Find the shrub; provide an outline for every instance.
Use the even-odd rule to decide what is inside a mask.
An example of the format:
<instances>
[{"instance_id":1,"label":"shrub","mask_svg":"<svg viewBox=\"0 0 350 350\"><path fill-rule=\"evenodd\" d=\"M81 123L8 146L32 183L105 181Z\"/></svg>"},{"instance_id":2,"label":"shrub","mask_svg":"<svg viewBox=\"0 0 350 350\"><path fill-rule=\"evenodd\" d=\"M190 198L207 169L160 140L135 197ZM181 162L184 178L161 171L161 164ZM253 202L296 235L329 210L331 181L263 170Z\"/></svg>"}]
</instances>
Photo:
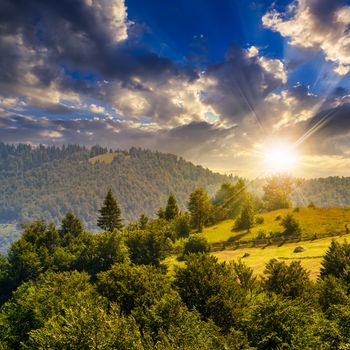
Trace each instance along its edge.
<instances>
[{"instance_id":1,"label":"shrub","mask_svg":"<svg viewBox=\"0 0 350 350\"><path fill-rule=\"evenodd\" d=\"M296 220L292 214L287 214L286 216L282 218L280 225L285 229L283 233L287 236L295 236L293 235L300 236L301 234L301 228L299 222Z\"/></svg>"},{"instance_id":2,"label":"shrub","mask_svg":"<svg viewBox=\"0 0 350 350\"><path fill-rule=\"evenodd\" d=\"M256 238L258 240L266 239L267 237L267 235L265 231L263 230L259 230L257 235Z\"/></svg>"},{"instance_id":3,"label":"shrub","mask_svg":"<svg viewBox=\"0 0 350 350\"><path fill-rule=\"evenodd\" d=\"M260 216L258 216L255 218L255 222L257 225L265 223L264 222L264 217Z\"/></svg>"},{"instance_id":4,"label":"shrub","mask_svg":"<svg viewBox=\"0 0 350 350\"><path fill-rule=\"evenodd\" d=\"M183 256L185 256L192 253L205 253L209 252L210 249L209 244L207 240L203 235L199 234L192 234L185 243L184 246L183 252Z\"/></svg>"}]
</instances>

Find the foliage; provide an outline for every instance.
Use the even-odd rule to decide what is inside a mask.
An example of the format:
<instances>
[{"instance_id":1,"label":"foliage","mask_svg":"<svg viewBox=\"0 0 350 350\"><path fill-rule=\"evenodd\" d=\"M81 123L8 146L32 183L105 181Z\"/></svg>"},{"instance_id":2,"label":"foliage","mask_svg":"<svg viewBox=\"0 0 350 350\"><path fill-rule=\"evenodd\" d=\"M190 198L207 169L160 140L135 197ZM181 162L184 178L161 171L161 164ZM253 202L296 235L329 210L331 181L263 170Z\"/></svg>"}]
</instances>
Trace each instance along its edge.
<instances>
[{"instance_id":1,"label":"foliage","mask_svg":"<svg viewBox=\"0 0 350 350\"><path fill-rule=\"evenodd\" d=\"M177 269L174 284L182 299L190 310L196 309L201 314L204 319L212 319L218 326L227 331L237 323L242 316L245 303L244 293L238 281L234 270L231 265L218 262L217 258L204 254L191 254L186 260L186 267Z\"/></svg>"},{"instance_id":2,"label":"foliage","mask_svg":"<svg viewBox=\"0 0 350 350\"><path fill-rule=\"evenodd\" d=\"M118 304L123 312L129 314L134 311L141 311L157 302L165 293L170 292L170 283L166 276L154 267L142 265L140 266L134 266L126 264L114 264L109 271L99 273L97 287L99 292L109 300Z\"/></svg>"},{"instance_id":3,"label":"foliage","mask_svg":"<svg viewBox=\"0 0 350 350\"><path fill-rule=\"evenodd\" d=\"M325 311L333 305L343 305L348 304L349 300L347 293L347 287L342 281L335 277L331 275L325 277L319 281L319 303Z\"/></svg>"},{"instance_id":4,"label":"foliage","mask_svg":"<svg viewBox=\"0 0 350 350\"><path fill-rule=\"evenodd\" d=\"M251 203L247 201L247 204L243 207L239 216L235 221L234 229L238 230L247 230L249 231L253 226L255 222L254 209Z\"/></svg>"},{"instance_id":5,"label":"foliage","mask_svg":"<svg viewBox=\"0 0 350 350\"><path fill-rule=\"evenodd\" d=\"M264 223L264 217L262 216L256 216L255 219L255 224L260 225Z\"/></svg>"},{"instance_id":6,"label":"foliage","mask_svg":"<svg viewBox=\"0 0 350 350\"><path fill-rule=\"evenodd\" d=\"M121 211L118 204L116 200L113 196L111 189L109 189L106 196L102 207L99 211L100 215L97 222L97 226L104 230L112 232L114 230L121 230L123 226L121 218Z\"/></svg>"},{"instance_id":7,"label":"foliage","mask_svg":"<svg viewBox=\"0 0 350 350\"><path fill-rule=\"evenodd\" d=\"M242 179L238 179L235 183L226 182L222 183L220 187L216 193L213 199L214 210L215 214L215 220L219 221L227 219L233 219L241 212L242 208L246 203L250 196L247 190L246 182Z\"/></svg>"},{"instance_id":8,"label":"foliage","mask_svg":"<svg viewBox=\"0 0 350 350\"><path fill-rule=\"evenodd\" d=\"M301 235L301 228L299 223L292 214L288 214L284 217L283 217L280 223L280 224L284 229L284 230L283 234L286 236L295 236L300 237Z\"/></svg>"},{"instance_id":9,"label":"foliage","mask_svg":"<svg viewBox=\"0 0 350 350\"><path fill-rule=\"evenodd\" d=\"M97 210L100 206L108 190L111 189L117 198L125 220L135 220L143 213L151 218L157 210L167 199L166 193L172 193L176 196L180 209L184 211L189 193L199 185L212 192L222 181L230 181L226 176L220 175L186 161L174 155L155 152L133 148L128 151L117 150L110 164L101 161L93 162L88 161L92 156L106 151L71 145L59 147L33 146L20 144L16 146L0 143L0 222L8 223L14 221L27 223L37 219L42 219L58 224L60 219L69 211L78 216L89 229L95 228L98 215Z\"/></svg>"},{"instance_id":10,"label":"foliage","mask_svg":"<svg viewBox=\"0 0 350 350\"><path fill-rule=\"evenodd\" d=\"M149 219L146 215L142 214L139 219L138 221L138 225L141 230L145 229L149 221Z\"/></svg>"},{"instance_id":11,"label":"foliage","mask_svg":"<svg viewBox=\"0 0 350 350\"><path fill-rule=\"evenodd\" d=\"M348 285L350 282L350 244L346 241L342 244L334 240L333 240L326 253L321 264L321 269L320 274L321 278L325 278L327 276L333 276L343 281Z\"/></svg>"},{"instance_id":12,"label":"foliage","mask_svg":"<svg viewBox=\"0 0 350 350\"><path fill-rule=\"evenodd\" d=\"M43 273L36 282L30 281L23 284L17 289L12 298L2 307L0 317L1 323L0 334L0 338L5 340L11 347L17 349L20 343L28 339L28 332L34 329L38 329L44 326L45 322L58 313L63 309L68 309L76 305L77 301L83 300L91 302L99 297L89 282L89 275L74 271L72 272L65 272L57 274L52 272Z\"/></svg>"},{"instance_id":13,"label":"foliage","mask_svg":"<svg viewBox=\"0 0 350 350\"><path fill-rule=\"evenodd\" d=\"M283 175L278 175L267 179L267 183L263 187L264 193L263 200L265 201L266 207L268 211L285 208L290 208L291 204L289 197L292 191L292 180L289 176Z\"/></svg>"},{"instance_id":14,"label":"foliage","mask_svg":"<svg viewBox=\"0 0 350 350\"><path fill-rule=\"evenodd\" d=\"M202 232L203 228L209 217L211 209L211 205L208 194L204 190L203 188L199 188L190 194L188 205L188 209L191 215L192 223L193 227L195 228L197 232Z\"/></svg>"},{"instance_id":15,"label":"foliage","mask_svg":"<svg viewBox=\"0 0 350 350\"><path fill-rule=\"evenodd\" d=\"M158 350L179 349L189 350L196 349L216 350L233 349L249 349L245 336L240 332L232 330L227 336L223 335L220 330L211 320L205 321L201 320L200 314L195 311L189 311L177 293L166 294L166 295L149 308L145 321L145 329L151 336L155 343L156 341Z\"/></svg>"},{"instance_id":16,"label":"foliage","mask_svg":"<svg viewBox=\"0 0 350 350\"><path fill-rule=\"evenodd\" d=\"M107 349L134 350L143 350L141 335L137 325L133 318L121 316L117 307L112 307L109 311L94 301L90 303L82 302L78 303L72 307L64 310L63 315L59 314L47 321L43 327L36 330L32 330L29 334L29 340L24 349L94 349L98 350Z\"/></svg>"},{"instance_id":17,"label":"foliage","mask_svg":"<svg viewBox=\"0 0 350 350\"><path fill-rule=\"evenodd\" d=\"M168 235L169 231L167 230L167 226L157 227L148 227L144 230L136 229L128 232L126 238L126 244L129 249L131 261L136 264L147 264L156 266L160 266L160 262L165 258L166 254L170 247L170 239Z\"/></svg>"},{"instance_id":18,"label":"foliage","mask_svg":"<svg viewBox=\"0 0 350 350\"><path fill-rule=\"evenodd\" d=\"M273 298L269 300L265 300L254 308L248 318L246 331L251 345L259 350L288 349L302 350L309 349L331 349L325 343L316 333L318 327L313 328L315 322L313 318L315 312L305 305L300 305L300 303L279 298Z\"/></svg>"},{"instance_id":19,"label":"foliage","mask_svg":"<svg viewBox=\"0 0 350 350\"><path fill-rule=\"evenodd\" d=\"M93 275L99 272L107 269L113 264L117 262L124 262L129 260L128 251L122 238L121 233L115 232L106 232L98 235L89 233L76 231L77 236L75 236L67 229L67 217L64 218L65 222L61 227L66 227L58 231L53 224L47 224L42 221L34 222L26 226L20 239L13 243L9 251L6 267L5 280L2 282L7 285L5 296L23 282L35 279L42 273L48 270L57 271L66 271L76 269L80 271L86 271ZM72 226L76 229L76 220L71 218L74 225Z\"/></svg>"},{"instance_id":20,"label":"foliage","mask_svg":"<svg viewBox=\"0 0 350 350\"><path fill-rule=\"evenodd\" d=\"M68 235L75 237L79 236L84 230L84 228L82 222L75 216L70 212L68 212L62 220L61 227L60 231L59 231L61 236L66 237L67 240L68 238L69 240Z\"/></svg>"},{"instance_id":21,"label":"foliage","mask_svg":"<svg viewBox=\"0 0 350 350\"><path fill-rule=\"evenodd\" d=\"M311 283L309 279L308 272L301 266L300 261L292 261L288 266L285 262L275 261L270 261L266 266L265 272L264 285L265 289L270 292L273 292L280 295L294 299L300 297L307 297L311 287Z\"/></svg>"},{"instance_id":22,"label":"foliage","mask_svg":"<svg viewBox=\"0 0 350 350\"><path fill-rule=\"evenodd\" d=\"M185 256L192 253L208 253L210 249L208 242L205 237L201 234L192 234L186 241L184 244L183 252L183 256Z\"/></svg>"},{"instance_id":23,"label":"foliage","mask_svg":"<svg viewBox=\"0 0 350 350\"><path fill-rule=\"evenodd\" d=\"M188 237L191 231L191 218L189 214L187 213L180 213L176 218L174 221L174 229L176 234L176 238L184 238Z\"/></svg>"},{"instance_id":24,"label":"foliage","mask_svg":"<svg viewBox=\"0 0 350 350\"><path fill-rule=\"evenodd\" d=\"M164 214L164 218L169 221L170 221L176 218L179 213L179 209L174 195L171 193L168 199Z\"/></svg>"}]
</instances>

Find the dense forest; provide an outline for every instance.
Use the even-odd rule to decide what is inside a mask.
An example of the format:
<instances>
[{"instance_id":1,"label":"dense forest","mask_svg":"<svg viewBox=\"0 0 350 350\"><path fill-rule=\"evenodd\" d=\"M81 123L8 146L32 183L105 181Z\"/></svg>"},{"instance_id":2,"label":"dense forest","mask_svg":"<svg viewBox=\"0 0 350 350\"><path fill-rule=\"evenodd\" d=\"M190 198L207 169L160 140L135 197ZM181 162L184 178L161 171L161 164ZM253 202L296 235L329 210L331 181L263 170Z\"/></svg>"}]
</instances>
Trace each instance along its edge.
<instances>
[{"instance_id":1,"label":"dense forest","mask_svg":"<svg viewBox=\"0 0 350 350\"><path fill-rule=\"evenodd\" d=\"M70 211L79 216L88 227L93 228L97 218L96 214L99 207L107 190L111 188L120 202L125 220L136 219L140 214L152 215L164 202L170 193L174 193L179 203L180 208L185 208L188 193L199 185L212 192L218 187L221 182L230 178L212 172L200 166L196 166L174 155L133 148L128 151L116 151L113 159L110 164L103 161L90 162L95 157L113 151L97 146L88 149L84 147L73 145L58 147L47 147L41 146L33 148L29 145L8 145L0 143L0 219L1 223L18 222L27 222L31 220L40 218L57 223L66 212Z\"/></svg>"},{"instance_id":2,"label":"dense forest","mask_svg":"<svg viewBox=\"0 0 350 350\"><path fill-rule=\"evenodd\" d=\"M349 324L350 306L350 244L333 241L325 254L318 279L314 282L298 260L288 263L274 258L267 264L262 278L257 277L242 259L230 262L221 262L210 254L208 243L200 233L204 225L230 217L235 217L235 225L249 229L255 222L254 218L257 208L254 198L247 190L244 181L240 180L235 184L224 183L216 193L213 202L201 187L188 194L187 213L181 212L174 195L170 194L164 208L159 209L154 220L142 214L139 219L124 226L121 221L122 211L112 192L108 191L98 213L97 225L104 231L100 233L88 233L79 218L68 212L58 226L41 221L26 224L20 238L11 245L7 256L0 255L0 349L47 349L192 350L196 349L211 350L278 350L283 349L306 350L341 350L350 348L350 328ZM281 184L288 187L291 183L288 178L271 179L264 188L264 207L290 206L286 192L281 195ZM292 216L288 215L282 221L286 229L282 234L286 236L299 235L299 226ZM163 258L175 254L173 247L178 246L177 259L184 264L169 272Z\"/></svg>"},{"instance_id":3,"label":"dense forest","mask_svg":"<svg viewBox=\"0 0 350 350\"><path fill-rule=\"evenodd\" d=\"M216 199L214 195L222 182L237 183L238 177L219 175L174 155L133 148L128 151L107 149L96 145L91 148L75 145L70 145L59 147L42 145L35 147L25 144L11 145L0 143L0 251L4 252L14 239L18 237L21 224L37 219L42 219L57 224L66 212L70 211L79 217L88 229L96 229L97 212L108 189L112 189L117 198L122 210L124 223L136 219L142 214L153 218L157 210L163 205L170 193L174 193L181 211L186 208L189 193L199 186L207 190L214 203L220 200L220 190ZM295 206L306 207L311 202L320 207L343 207L350 206L350 177L330 177L310 180L297 179L289 196ZM258 196L262 197L266 179L257 179L248 183L248 187Z\"/></svg>"}]
</instances>

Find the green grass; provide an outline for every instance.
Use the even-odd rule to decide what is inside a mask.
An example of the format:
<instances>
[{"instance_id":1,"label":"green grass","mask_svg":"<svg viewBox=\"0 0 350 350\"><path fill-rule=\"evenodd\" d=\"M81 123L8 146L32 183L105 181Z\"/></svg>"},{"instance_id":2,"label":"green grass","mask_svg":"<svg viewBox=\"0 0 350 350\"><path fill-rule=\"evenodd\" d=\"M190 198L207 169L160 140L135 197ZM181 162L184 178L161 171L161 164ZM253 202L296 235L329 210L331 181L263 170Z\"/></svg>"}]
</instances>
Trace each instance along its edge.
<instances>
[{"instance_id":1,"label":"green grass","mask_svg":"<svg viewBox=\"0 0 350 350\"><path fill-rule=\"evenodd\" d=\"M115 156L119 155L118 154L117 152L112 152L114 153L107 153L90 158L89 161L90 163L94 164L97 162L103 162L107 164L111 164Z\"/></svg>"},{"instance_id":2,"label":"green grass","mask_svg":"<svg viewBox=\"0 0 350 350\"><path fill-rule=\"evenodd\" d=\"M237 241L244 240L250 240L256 238L259 230L264 230L266 233L282 231L280 224L280 220L276 220L277 215L283 217L288 213L292 213L301 225L303 238L312 237L315 233L320 235L332 232L333 236L313 240L309 240L293 243L286 243L279 247L275 245L271 245L266 247L252 247L233 249L229 249L211 253L221 261L230 261L242 258L242 259L248 266L252 267L256 275L261 276L268 261L273 258L288 262L295 260L300 260L302 265L309 271L311 279L316 279L319 274L322 258L333 239L340 241L345 239L350 240L350 234L342 234L345 230L345 224L347 223L350 229L350 208L303 208L298 212L293 212L293 209L284 209L262 214L261 215L264 219L264 223L260 225L256 225L249 233L245 231L231 231L233 224L233 220L227 220L211 227L205 228L203 233L210 243L221 242L226 241L232 237L236 237ZM183 266L184 263L179 261L173 256L165 259L164 263L168 266L170 275L174 273L175 266ZM293 253L296 246L303 246L306 250L301 253ZM243 259L245 253L250 254Z\"/></svg>"},{"instance_id":3,"label":"green grass","mask_svg":"<svg viewBox=\"0 0 350 350\"><path fill-rule=\"evenodd\" d=\"M284 230L280 225L280 220L275 220L278 216L282 217L291 212L301 225L303 238L311 237L315 234L337 233L345 231L345 224L347 223L350 229L350 208L302 208L297 212L293 212L293 209L283 209L261 214L264 219L264 223L253 227L250 232L244 231L231 231L234 223L233 220L227 220L211 227L205 228L203 233L210 243L226 241L233 237L237 237L237 241L242 240L250 240L255 238L260 230L264 230L267 235L270 232L280 232Z\"/></svg>"},{"instance_id":4,"label":"green grass","mask_svg":"<svg viewBox=\"0 0 350 350\"><path fill-rule=\"evenodd\" d=\"M311 279L315 280L319 273L323 256L328 248L333 239L342 242L346 239L350 241L350 234L341 236L323 238L312 241L306 241L295 243L287 243L279 247L273 245L263 248L258 248L254 247L248 248L230 249L211 253L221 261L229 261L241 259L249 266L253 269L254 273L258 276L262 276L263 274L266 263L275 258L288 263L294 260L299 260L304 268L309 271ZM167 265L169 274L173 275L175 270L175 266L183 267L185 263L177 260L175 256L171 256L166 258L163 262ZM299 246L305 247L305 251L300 253L294 253L294 249ZM243 258L244 254L249 254L249 256Z\"/></svg>"},{"instance_id":5,"label":"green grass","mask_svg":"<svg viewBox=\"0 0 350 350\"><path fill-rule=\"evenodd\" d=\"M279 247L275 246L269 246L265 248L245 248L233 250L226 250L213 253L220 261L227 261L236 260L240 258L249 266L253 268L255 274L262 275L266 264L268 262L273 258L286 261L288 263L294 260L299 260L304 268L308 270L312 279L315 279L319 273L321 265L322 258L333 239L342 242L346 239L350 240L350 234L336 237L329 237L311 241L307 241L296 243L288 243ZM303 246L306 251L299 253L293 253L296 246ZM246 253L250 255L244 258L242 258Z\"/></svg>"}]
</instances>

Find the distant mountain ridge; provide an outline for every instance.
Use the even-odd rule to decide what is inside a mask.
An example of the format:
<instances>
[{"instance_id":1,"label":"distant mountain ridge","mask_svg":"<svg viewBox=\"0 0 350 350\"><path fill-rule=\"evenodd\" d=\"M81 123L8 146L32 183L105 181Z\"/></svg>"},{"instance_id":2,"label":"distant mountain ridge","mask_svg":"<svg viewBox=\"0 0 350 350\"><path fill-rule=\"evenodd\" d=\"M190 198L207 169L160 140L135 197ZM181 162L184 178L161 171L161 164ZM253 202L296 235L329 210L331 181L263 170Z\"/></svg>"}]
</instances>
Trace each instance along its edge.
<instances>
[{"instance_id":1,"label":"distant mountain ridge","mask_svg":"<svg viewBox=\"0 0 350 350\"><path fill-rule=\"evenodd\" d=\"M125 221L137 219L142 213L153 217L160 206L164 206L170 193L174 193L181 209L185 209L189 193L199 186L206 188L211 195L223 181L234 181L235 178L219 174L195 165L175 155L134 148L128 151L120 150L109 150L100 146L87 147L76 145L69 145L60 147L50 146L33 147L25 144L11 145L0 143L0 223L12 223L25 222L39 218L58 223L67 211L71 211L82 219L89 228L95 228L98 210L108 189L112 189L120 203ZM313 202L320 207L350 207L350 177L330 177L308 180L300 180L298 189L292 196L294 205L304 207ZM263 180L260 179L251 187L261 193Z\"/></svg>"},{"instance_id":2,"label":"distant mountain ridge","mask_svg":"<svg viewBox=\"0 0 350 350\"><path fill-rule=\"evenodd\" d=\"M110 187L115 194L121 206L124 220L136 219L143 213L150 216L154 216L159 207L164 206L169 193L174 193L181 208L185 209L189 193L199 186L206 188L212 194L223 181L232 181L229 177L215 173L200 166L196 166L175 155L133 148L128 151L118 150L114 151L98 146L90 148L74 145L59 147L51 147L39 146L34 148L28 145L21 144L16 146L0 143L0 221L4 223L19 221L24 222L40 218L57 223L67 211L71 211L82 219L89 228L95 227L98 212L107 191Z\"/></svg>"}]
</instances>

